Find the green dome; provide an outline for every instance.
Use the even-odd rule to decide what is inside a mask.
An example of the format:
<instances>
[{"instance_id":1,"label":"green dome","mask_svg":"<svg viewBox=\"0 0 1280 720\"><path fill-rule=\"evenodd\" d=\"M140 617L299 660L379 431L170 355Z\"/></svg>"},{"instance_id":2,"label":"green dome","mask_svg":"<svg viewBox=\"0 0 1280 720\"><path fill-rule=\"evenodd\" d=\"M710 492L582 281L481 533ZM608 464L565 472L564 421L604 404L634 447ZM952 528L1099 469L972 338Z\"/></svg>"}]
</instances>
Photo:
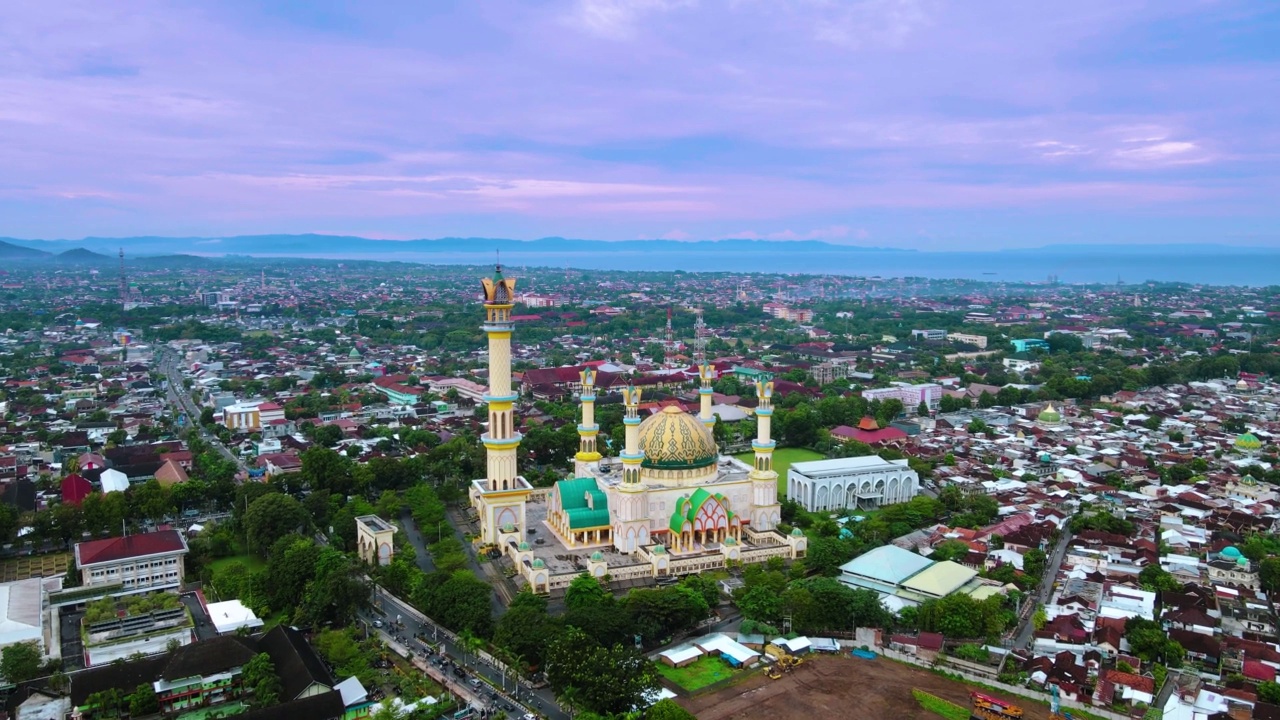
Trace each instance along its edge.
<instances>
[{"instance_id":1,"label":"green dome","mask_svg":"<svg viewBox=\"0 0 1280 720\"><path fill-rule=\"evenodd\" d=\"M1249 560L1245 557L1241 557L1236 560L1238 566L1249 566Z\"/></svg>"},{"instance_id":2,"label":"green dome","mask_svg":"<svg viewBox=\"0 0 1280 720\"><path fill-rule=\"evenodd\" d=\"M737 543L736 539L730 536L731 537L726 537L723 543L724 545L731 546L736 545Z\"/></svg>"},{"instance_id":3,"label":"green dome","mask_svg":"<svg viewBox=\"0 0 1280 720\"><path fill-rule=\"evenodd\" d=\"M540 558L535 558L530 565L534 569L543 569L545 566L545 562Z\"/></svg>"},{"instance_id":4,"label":"green dome","mask_svg":"<svg viewBox=\"0 0 1280 720\"><path fill-rule=\"evenodd\" d=\"M658 555L666 554L666 550L664 546L660 544L655 545L651 554Z\"/></svg>"},{"instance_id":5,"label":"green dome","mask_svg":"<svg viewBox=\"0 0 1280 720\"><path fill-rule=\"evenodd\" d=\"M1062 414L1054 408L1050 401L1037 417L1037 422L1051 424L1060 423L1062 420Z\"/></svg>"},{"instance_id":6,"label":"green dome","mask_svg":"<svg viewBox=\"0 0 1280 720\"><path fill-rule=\"evenodd\" d=\"M802 531L798 528L794 528L791 532L791 536L796 537L803 537L804 535Z\"/></svg>"},{"instance_id":7,"label":"green dome","mask_svg":"<svg viewBox=\"0 0 1280 720\"><path fill-rule=\"evenodd\" d=\"M1238 436L1235 441L1235 446L1240 449L1245 450L1256 450L1261 448L1262 443L1256 436L1251 433L1245 433Z\"/></svg>"},{"instance_id":8,"label":"green dome","mask_svg":"<svg viewBox=\"0 0 1280 720\"><path fill-rule=\"evenodd\" d=\"M603 561L604 557L602 552L597 550L598 551L593 552L590 557L591 561L596 562Z\"/></svg>"},{"instance_id":9,"label":"green dome","mask_svg":"<svg viewBox=\"0 0 1280 720\"><path fill-rule=\"evenodd\" d=\"M507 523L501 526L501 531L506 533L515 532L515 526L511 523Z\"/></svg>"},{"instance_id":10,"label":"green dome","mask_svg":"<svg viewBox=\"0 0 1280 720\"><path fill-rule=\"evenodd\" d=\"M1226 546L1220 553L1221 557L1229 559L1237 559L1242 557L1241 551L1237 548L1233 546Z\"/></svg>"},{"instance_id":11,"label":"green dome","mask_svg":"<svg viewBox=\"0 0 1280 720\"><path fill-rule=\"evenodd\" d=\"M518 550L522 552L531 550L529 543L525 541L521 541L518 545Z\"/></svg>"}]
</instances>

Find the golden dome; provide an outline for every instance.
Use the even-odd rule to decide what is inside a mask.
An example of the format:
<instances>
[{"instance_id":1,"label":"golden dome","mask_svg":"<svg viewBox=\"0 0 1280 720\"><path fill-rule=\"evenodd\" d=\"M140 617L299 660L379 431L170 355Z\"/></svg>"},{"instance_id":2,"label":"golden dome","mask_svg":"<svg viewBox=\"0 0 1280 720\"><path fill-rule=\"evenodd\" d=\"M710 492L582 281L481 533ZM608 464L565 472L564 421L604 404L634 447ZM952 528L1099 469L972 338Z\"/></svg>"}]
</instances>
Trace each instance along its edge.
<instances>
[{"instance_id":1,"label":"golden dome","mask_svg":"<svg viewBox=\"0 0 1280 720\"><path fill-rule=\"evenodd\" d=\"M643 467L661 469L691 469L712 466L717 462L719 452L711 431L695 417L674 406L667 406L660 412L645 419L639 426L639 445L644 454Z\"/></svg>"}]
</instances>

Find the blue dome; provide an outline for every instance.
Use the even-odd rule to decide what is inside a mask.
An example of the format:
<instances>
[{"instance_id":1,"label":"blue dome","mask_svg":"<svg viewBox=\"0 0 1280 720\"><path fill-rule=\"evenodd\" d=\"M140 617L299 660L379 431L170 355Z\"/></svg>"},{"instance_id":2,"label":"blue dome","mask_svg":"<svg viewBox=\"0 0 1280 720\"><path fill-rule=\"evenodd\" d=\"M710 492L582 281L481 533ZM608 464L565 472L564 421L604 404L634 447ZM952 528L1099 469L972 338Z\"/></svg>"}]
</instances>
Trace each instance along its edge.
<instances>
[{"instance_id":1,"label":"blue dome","mask_svg":"<svg viewBox=\"0 0 1280 720\"><path fill-rule=\"evenodd\" d=\"M1233 559L1237 559L1242 557L1240 550L1233 546L1228 546L1219 553L1224 558Z\"/></svg>"}]
</instances>

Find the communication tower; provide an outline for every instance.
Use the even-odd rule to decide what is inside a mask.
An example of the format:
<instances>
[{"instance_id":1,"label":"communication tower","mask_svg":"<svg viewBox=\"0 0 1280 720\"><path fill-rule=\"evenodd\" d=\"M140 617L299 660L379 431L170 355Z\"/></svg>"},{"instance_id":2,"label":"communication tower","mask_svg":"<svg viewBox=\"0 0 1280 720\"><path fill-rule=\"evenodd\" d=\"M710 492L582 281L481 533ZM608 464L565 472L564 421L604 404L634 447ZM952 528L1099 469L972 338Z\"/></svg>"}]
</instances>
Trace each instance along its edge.
<instances>
[{"instance_id":1,"label":"communication tower","mask_svg":"<svg viewBox=\"0 0 1280 720\"><path fill-rule=\"evenodd\" d=\"M123 310L129 301L128 287L125 272L123 247L119 248L119 286L118 290L119 294L119 298Z\"/></svg>"}]
</instances>

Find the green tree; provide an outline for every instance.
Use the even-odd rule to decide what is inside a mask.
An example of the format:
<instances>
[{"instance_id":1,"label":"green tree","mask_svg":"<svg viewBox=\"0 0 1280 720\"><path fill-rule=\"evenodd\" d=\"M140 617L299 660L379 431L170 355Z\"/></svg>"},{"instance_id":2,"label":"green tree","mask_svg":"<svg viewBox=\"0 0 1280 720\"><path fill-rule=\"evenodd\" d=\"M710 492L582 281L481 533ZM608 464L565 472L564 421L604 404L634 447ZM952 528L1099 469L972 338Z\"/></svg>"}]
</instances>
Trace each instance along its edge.
<instances>
[{"instance_id":1,"label":"green tree","mask_svg":"<svg viewBox=\"0 0 1280 720\"><path fill-rule=\"evenodd\" d=\"M1280 704L1280 683L1272 681L1265 681L1258 684L1256 688L1259 700L1273 704Z\"/></svg>"},{"instance_id":2,"label":"green tree","mask_svg":"<svg viewBox=\"0 0 1280 720\"><path fill-rule=\"evenodd\" d=\"M276 669L269 655L265 653L258 653L246 663L242 669L241 679L244 687L253 694L253 707L266 707L276 704L279 700L281 685Z\"/></svg>"},{"instance_id":3,"label":"green tree","mask_svg":"<svg viewBox=\"0 0 1280 720\"><path fill-rule=\"evenodd\" d=\"M1170 573L1166 571L1157 564L1150 564L1139 573L1139 582L1144 590L1158 593L1167 591L1174 592L1182 589L1182 584Z\"/></svg>"},{"instance_id":4,"label":"green tree","mask_svg":"<svg viewBox=\"0 0 1280 720\"><path fill-rule=\"evenodd\" d=\"M133 692L124 699L127 703L130 715L136 717L154 714L159 711L159 701L153 686L149 683L140 683Z\"/></svg>"},{"instance_id":5,"label":"green tree","mask_svg":"<svg viewBox=\"0 0 1280 720\"><path fill-rule=\"evenodd\" d=\"M551 644L547 652L546 678L562 702L575 708L605 715L625 713L643 705L647 696L658 687L658 678L652 663L633 649L621 644L604 647L578 628L568 627Z\"/></svg>"},{"instance_id":6,"label":"green tree","mask_svg":"<svg viewBox=\"0 0 1280 720\"><path fill-rule=\"evenodd\" d=\"M1264 588L1270 593L1274 593L1280 589L1280 557L1267 557L1261 561L1259 568L1260 580Z\"/></svg>"},{"instance_id":7,"label":"green tree","mask_svg":"<svg viewBox=\"0 0 1280 720\"><path fill-rule=\"evenodd\" d=\"M644 713L644 720L697 720L694 715L680 706L672 699L668 698L664 698L653 705Z\"/></svg>"},{"instance_id":8,"label":"green tree","mask_svg":"<svg viewBox=\"0 0 1280 720\"><path fill-rule=\"evenodd\" d=\"M307 529L309 518L307 511L298 501L291 496L278 493L270 493L258 498L251 503L244 517L244 524L248 540L249 550L264 556L279 538Z\"/></svg>"},{"instance_id":9,"label":"green tree","mask_svg":"<svg viewBox=\"0 0 1280 720\"><path fill-rule=\"evenodd\" d=\"M493 592L491 586L466 569L451 572L439 571L423 576L411 597L415 606L425 614L455 631L467 630L480 637L491 637L493 630L491 601Z\"/></svg>"},{"instance_id":10,"label":"green tree","mask_svg":"<svg viewBox=\"0 0 1280 720\"><path fill-rule=\"evenodd\" d=\"M21 683L39 676L42 657L37 644L33 641L16 643L6 646L0 652L0 673L8 680L13 683Z\"/></svg>"},{"instance_id":11,"label":"green tree","mask_svg":"<svg viewBox=\"0 0 1280 720\"><path fill-rule=\"evenodd\" d=\"M1023 553L1023 572L1027 575L1038 580L1043 577L1047 559L1046 553L1042 550L1038 548L1032 548Z\"/></svg>"},{"instance_id":12,"label":"green tree","mask_svg":"<svg viewBox=\"0 0 1280 720\"><path fill-rule=\"evenodd\" d=\"M508 649L528 667L540 667L548 644L560 632L560 623L549 615L545 598L524 590L515 596L506 612L499 619L494 635L495 644Z\"/></svg>"},{"instance_id":13,"label":"green tree","mask_svg":"<svg viewBox=\"0 0 1280 720\"><path fill-rule=\"evenodd\" d=\"M966 557L970 549L966 543L956 540L951 540L941 543L935 547L933 553L928 557L932 560L940 562L949 560L953 561L962 559Z\"/></svg>"}]
</instances>

